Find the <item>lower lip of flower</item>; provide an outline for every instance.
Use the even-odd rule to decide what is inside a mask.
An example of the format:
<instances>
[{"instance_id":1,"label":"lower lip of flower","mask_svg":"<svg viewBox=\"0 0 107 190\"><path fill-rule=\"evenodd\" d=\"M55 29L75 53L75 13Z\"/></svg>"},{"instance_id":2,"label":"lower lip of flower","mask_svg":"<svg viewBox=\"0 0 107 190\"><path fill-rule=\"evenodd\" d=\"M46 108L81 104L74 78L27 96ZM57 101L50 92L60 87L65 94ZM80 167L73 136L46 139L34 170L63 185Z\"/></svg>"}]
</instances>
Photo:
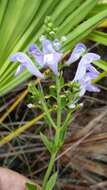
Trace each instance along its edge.
<instances>
[{"instance_id":1,"label":"lower lip of flower","mask_svg":"<svg viewBox=\"0 0 107 190\"><path fill-rule=\"evenodd\" d=\"M44 63L48 63L53 61L54 58L52 53L48 54L45 54L44 57Z\"/></svg>"}]
</instances>

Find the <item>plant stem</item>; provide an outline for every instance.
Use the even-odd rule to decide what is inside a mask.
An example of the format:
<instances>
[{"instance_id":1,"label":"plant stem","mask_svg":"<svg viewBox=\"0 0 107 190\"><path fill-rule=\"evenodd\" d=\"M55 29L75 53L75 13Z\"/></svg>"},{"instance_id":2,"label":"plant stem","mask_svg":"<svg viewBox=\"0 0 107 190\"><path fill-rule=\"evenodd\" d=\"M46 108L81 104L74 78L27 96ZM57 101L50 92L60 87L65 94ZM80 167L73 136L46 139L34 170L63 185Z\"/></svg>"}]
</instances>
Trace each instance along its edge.
<instances>
[{"instance_id":1,"label":"plant stem","mask_svg":"<svg viewBox=\"0 0 107 190\"><path fill-rule=\"evenodd\" d=\"M56 81L57 93L57 104L58 108L57 109L57 126L59 129L61 122L61 104L60 91L60 81L59 77L56 77Z\"/></svg>"},{"instance_id":2,"label":"plant stem","mask_svg":"<svg viewBox=\"0 0 107 190\"><path fill-rule=\"evenodd\" d=\"M56 128L56 137L54 137L58 140L56 141L59 142L59 129L61 126L61 104L60 91L61 87L60 89L60 78L58 77L56 77L56 81L57 95L57 107L58 105L57 112L57 123L54 128ZM50 175L53 168L53 167L55 160L56 155L58 150L56 145L55 144L56 149L55 151L51 156L51 157L48 168L45 175L43 182L43 190L45 190L47 182L48 182L49 178ZM47 111L47 107L45 103L44 102L43 100L43 104L45 111ZM52 118L49 117L50 120L53 125L52 121Z\"/></svg>"},{"instance_id":3,"label":"plant stem","mask_svg":"<svg viewBox=\"0 0 107 190\"><path fill-rule=\"evenodd\" d=\"M55 130L56 128L56 126L51 116L50 115L50 114L45 102L43 101L42 103L44 110L46 113L46 115L50 123L53 127Z\"/></svg>"},{"instance_id":4,"label":"plant stem","mask_svg":"<svg viewBox=\"0 0 107 190\"><path fill-rule=\"evenodd\" d=\"M43 108L46 113L46 115L50 123L53 127L55 130L56 128L56 126L50 114L47 106L45 100L45 98L41 84L39 83L40 90L41 94L41 103L42 101Z\"/></svg>"},{"instance_id":5,"label":"plant stem","mask_svg":"<svg viewBox=\"0 0 107 190\"><path fill-rule=\"evenodd\" d=\"M67 115L65 120L62 126L63 128L67 128L68 124L72 119L72 115L73 111L72 109Z\"/></svg>"},{"instance_id":6,"label":"plant stem","mask_svg":"<svg viewBox=\"0 0 107 190\"><path fill-rule=\"evenodd\" d=\"M48 168L45 175L43 182L43 190L45 190L46 186L47 183L50 175L55 161L56 154L55 152L52 156L51 154L51 158L49 163Z\"/></svg>"}]
</instances>

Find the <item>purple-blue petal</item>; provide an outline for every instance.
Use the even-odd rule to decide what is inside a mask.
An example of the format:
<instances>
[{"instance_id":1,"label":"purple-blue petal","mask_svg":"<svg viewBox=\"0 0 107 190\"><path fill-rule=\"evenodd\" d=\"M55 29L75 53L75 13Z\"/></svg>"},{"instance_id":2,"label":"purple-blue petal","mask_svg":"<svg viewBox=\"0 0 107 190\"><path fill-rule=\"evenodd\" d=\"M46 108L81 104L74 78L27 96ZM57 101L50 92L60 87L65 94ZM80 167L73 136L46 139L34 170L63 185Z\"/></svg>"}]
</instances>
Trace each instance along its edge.
<instances>
[{"instance_id":1,"label":"purple-blue petal","mask_svg":"<svg viewBox=\"0 0 107 190\"><path fill-rule=\"evenodd\" d=\"M55 62L58 62L58 64L61 60L63 56L63 54L61 53L56 52L53 54Z\"/></svg>"},{"instance_id":2,"label":"purple-blue petal","mask_svg":"<svg viewBox=\"0 0 107 190\"><path fill-rule=\"evenodd\" d=\"M85 63L83 59L84 58L82 58L79 63L76 73L74 79L74 81L78 81L82 79L86 73L87 68Z\"/></svg>"},{"instance_id":3,"label":"purple-blue petal","mask_svg":"<svg viewBox=\"0 0 107 190\"><path fill-rule=\"evenodd\" d=\"M55 52L55 50L54 49L51 41L47 39L45 39L43 40L42 41L43 53L46 54Z\"/></svg>"},{"instance_id":4,"label":"purple-blue petal","mask_svg":"<svg viewBox=\"0 0 107 190\"><path fill-rule=\"evenodd\" d=\"M37 45L33 44L29 47L29 53L31 53L33 55L41 55L42 53L38 47Z\"/></svg>"},{"instance_id":5,"label":"purple-blue petal","mask_svg":"<svg viewBox=\"0 0 107 190\"><path fill-rule=\"evenodd\" d=\"M58 63L56 62L52 64L49 64L49 68L53 71L54 74L58 76L59 72L58 74Z\"/></svg>"},{"instance_id":6,"label":"purple-blue petal","mask_svg":"<svg viewBox=\"0 0 107 190\"><path fill-rule=\"evenodd\" d=\"M90 63L96 60L99 60L100 58L101 57L97 54L93 53L88 53L84 55L81 59L78 66L77 71L75 76L74 81L78 81L82 79L83 77L84 79L84 75L85 75L87 71L89 71L95 75L96 75L96 78L99 74L99 73Z\"/></svg>"},{"instance_id":7,"label":"purple-blue petal","mask_svg":"<svg viewBox=\"0 0 107 190\"><path fill-rule=\"evenodd\" d=\"M25 62L24 65L29 71L31 73L35 76L39 78L44 78L44 74L42 74L32 62Z\"/></svg>"},{"instance_id":8,"label":"purple-blue petal","mask_svg":"<svg viewBox=\"0 0 107 190\"><path fill-rule=\"evenodd\" d=\"M60 61L62 57L62 54L57 52L53 52L55 53L45 54L44 56L44 60L45 66L50 68L54 73L56 75L58 75L58 64Z\"/></svg>"},{"instance_id":9,"label":"purple-blue petal","mask_svg":"<svg viewBox=\"0 0 107 190\"><path fill-rule=\"evenodd\" d=\"M44 66L43 55L43 54L38 47L34 44L32 44L29 48L29 52L35 59L38 64L42 67Z\"/></svg>"},{"instance_id":10,"label":"purple-blue petal","mask_svg":"<svg viewBox=\"0 0 107 190\"><path fill-rule=\"evenodd\" d=\"M53 55L54 58L53 61L49 63L49 67L51 68L55 75L56 75L60 74L58 72L58 63L61 61L62 55L63 54L55 52Z\"/></svg>"},{"instance_id":11,"label":"purple-blue petal","mask_svg":"<svg viewBox=\"0 0 107 190\"><path fill-rule=\"evenodd\" d=\"M26 69L25 68L23 64L20 64L17 69L15 75L16 76L17 76L22 72Z\"/></svg>"},{"instance_id":12,"label":"purple-blue petal","mask_svg":"<svg viewBox=\"0 0 107 190\"><path fill-rule=\"evenodd\" d=\"M86 81L90 81L95 79L99 76L94 73L95 72L90 72L88 71L85 75L84 79L82 80Z\"/></svg>"},{"instance_id":13,"label":"purple-blue petal","mask_svg":"<svg viewBox=\"0 0 107 190\"><path fill-rule=\"evenodd\" d=\"M83 58L82 58L85 63L88 64L98 60L100 60L101 56L100 58L100 55L93 53L88 53L84 55Z\"/></svg>"},{"instance_id":14,"label":"purple-blue petal","mask_svg":"<svg viewBox=\"0 0 107 190\"><path fill-rule=\"evenodd\" d=\"M24 53L20 52L17 53L12 56L11 57L11 61L15 61L20 62L23 66L23 67L27 68L29 72L30 72L37 77L41 78L45 77L44 76L36 67L33 63L31 59Z\"/></svg>"},{"instance_id":15,"label":"purple-blue petal","mask_svg":"<svg viewBox=\"0 0 107 190\"><path fill-rule=\"evenodd\" d=\"M80 43L76 45L72 53L71 54L70 58L68 59L67 64L69 65L78 60L86 50L86 46L82 43Z\"/></svg>"},{"instance_id":16,"label":"purple-blue petal","mask_svg":"<svg viewBox=\"0 0 107 190\"><path fill-rule=\"evenodd\" d=\"M91 85L91 80L95 79L97 77L93 74L95 73L90 72L87 72L82 80L79 81L81 86L81 93L80 91L81 96L84 95L84 94L86 91L91 92L98 92L101 90L99 88L92 84Z\"/></svg>"},{"instance_id":17,"label":"purple-blue petal","mask_svg":"<svg viewBox=\"0 0 107 190\"><path fill-rule=\"evenodd\" d=\"M90 64L87 65L87 70L93 74L94 76L98 77L98 76L100 73L95 67Z\"/></svg>"},{"instance_id":18,"label":"purple-blue petal","mask_svg":"<svg viewBox=\"0 0 107 190\"><path fill-rule=\"evenodd\" d=\"M10 60L14 62L22 62L20 63L24 62L26 54L21 52L17 52L19 53L16 53L10 56Z\"/></svg>"},{"instance_id":19,"label":"purple-blue petal","mask_svg":"<svg viewBox=\"0 0 107 190\"><path fill-rule=\"evenodd\" d=\"M94 85L90 84L87 84L85 88L86 88L86 91L91 92L100 92L100 89Z\"/></svg>"}]
</instances>

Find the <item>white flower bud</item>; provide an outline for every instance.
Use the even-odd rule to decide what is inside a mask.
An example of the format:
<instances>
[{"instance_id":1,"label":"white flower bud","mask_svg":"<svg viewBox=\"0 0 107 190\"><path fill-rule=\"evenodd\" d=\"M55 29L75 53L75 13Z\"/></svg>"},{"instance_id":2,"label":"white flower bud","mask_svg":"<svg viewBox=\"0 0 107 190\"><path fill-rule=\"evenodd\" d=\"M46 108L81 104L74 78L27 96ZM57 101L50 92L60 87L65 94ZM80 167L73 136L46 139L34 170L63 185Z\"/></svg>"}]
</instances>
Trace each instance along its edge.
<instances>
[{"instance_id":1,"label":"white flower bud","mask_svg":"<svg viewBox=\"0 0 107 190\"><path fill-rule=\"evenodd\" d=\"M26 106L31 109L32 108L34 107L33 104L30 103Z\"/></svg>"}]
</instances>

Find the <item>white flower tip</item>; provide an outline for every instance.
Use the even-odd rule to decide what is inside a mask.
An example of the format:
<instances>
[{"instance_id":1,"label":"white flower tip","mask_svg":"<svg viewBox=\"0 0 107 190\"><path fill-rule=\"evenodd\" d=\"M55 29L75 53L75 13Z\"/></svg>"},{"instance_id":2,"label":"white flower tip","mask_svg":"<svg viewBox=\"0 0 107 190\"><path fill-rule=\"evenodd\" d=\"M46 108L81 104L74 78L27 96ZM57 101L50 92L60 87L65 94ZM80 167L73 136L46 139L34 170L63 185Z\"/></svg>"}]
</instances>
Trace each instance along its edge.
<instances>
[{"instance_id":1,"label":"white flower tip","mask_svg":"<svg viewBox=\"0 0 107 190\"><path fill-rule=\"evenodd\" d=\"M79 106L82 107L83 107L84 103L80 103Z\"/></svg>"},{"instance_id":2,"label":"white flower tip","mask_svg":"<svg viewBox=\"0 0 107 190\"><path fill-rule=\"evenodd\" d=\"M40 41L41 42L45 40L46 39L44 35L41 35L39 39Z\"/></svg>"},{"instance_id":3,"label":"white flower tip","mask_svg":"<svg viewBox=\"0 0 107 190\"><path fill-rule=\"evenodd\" d=\"M44 57L44 63L46 64L53 61L54 57L52 53L48 53L50 54L45 54Z\"/></svg>"},{"instance_id":4,"label":"white flower tip","mask_svg":"<svg viewBox=\"0 0 107 190\"><path fill-rule=\"evenodd\" d=\"M67 37L66 36L62 36L61 41L61 42L65 42L67 39Z\"/></svg>"},{"instance_id":5,"label":"white flower tip","mask_svg":"<svg viewBox=\"0 0 107 190\"><path fill-rule=\"evenodd\" d=\"M71 109L74 109L76 106L76 104L73 104L73 103L67 106Z\"/></svg>"},{"instance_id":6,"label":"white flower tip","mask_svg":"<svg viewBox=\"0 0 107 190\"><path fill-rule=\"evenodd\" d=\"M49 34L53 36L54 34L55 36L55 32L53 31L49 32Z\"/></svg>"}]
</instances>

